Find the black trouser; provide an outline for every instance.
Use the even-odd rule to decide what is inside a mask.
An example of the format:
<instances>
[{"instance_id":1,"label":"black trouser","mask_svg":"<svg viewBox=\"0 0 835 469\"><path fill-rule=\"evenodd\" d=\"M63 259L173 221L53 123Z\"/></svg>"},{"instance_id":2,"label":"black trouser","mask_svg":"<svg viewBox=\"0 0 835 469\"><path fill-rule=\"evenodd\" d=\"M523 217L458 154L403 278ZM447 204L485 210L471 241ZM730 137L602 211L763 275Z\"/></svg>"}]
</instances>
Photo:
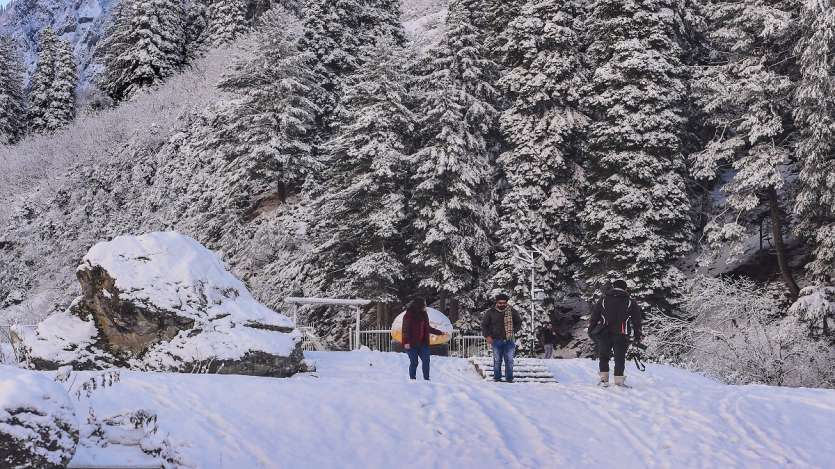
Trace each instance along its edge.
<instances>
[{"instance_id":1,"label":"black trouser","mask_svg":"<svg viewBox=\"0 0 835 469\"><path fill-rule=\"evenodd\" d=\"M615 366L614 376L623 376L625 365L625 358L628 345L627 337L622 334L615 334L603 333L598 340L599 366L601 372L609 372L609 361L613 350L614 350Z\"/></svg>"}]
</instances>

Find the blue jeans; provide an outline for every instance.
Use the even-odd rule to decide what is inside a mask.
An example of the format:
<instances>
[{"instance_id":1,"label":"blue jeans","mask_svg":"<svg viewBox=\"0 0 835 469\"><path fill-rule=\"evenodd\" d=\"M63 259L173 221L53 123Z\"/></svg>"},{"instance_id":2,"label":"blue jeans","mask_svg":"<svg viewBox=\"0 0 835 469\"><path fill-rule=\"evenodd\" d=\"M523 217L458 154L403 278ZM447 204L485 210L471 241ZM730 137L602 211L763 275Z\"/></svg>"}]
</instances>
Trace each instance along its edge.
<instances>
[{"instance_id":1,"label":"blue jeans","mask_svg":"<svg viewBox=\"0 0 835 469\"><path fill-rule=\"evenodd\" d=\"M421 360L423 376L424 380L429 380L430 366L430 349L428 344L424 344L422 345L413 345L406 351L410 361L409 372L410 379L416 379L416 375L418 362L418 357Z\"/></svg>"},{"instance_id":2,"label":"blue jeans","mask_svg":"<svg viewBox=\"0 0 835 469\"><path fill-rule=\"evenodd\" d=\"M494 360L494 380L501 380L502 360L504 360L506 381L513 381L513 362L516 345L513 340L493 340L493 345L492 345Z\"/></svg>"}]
</instances>

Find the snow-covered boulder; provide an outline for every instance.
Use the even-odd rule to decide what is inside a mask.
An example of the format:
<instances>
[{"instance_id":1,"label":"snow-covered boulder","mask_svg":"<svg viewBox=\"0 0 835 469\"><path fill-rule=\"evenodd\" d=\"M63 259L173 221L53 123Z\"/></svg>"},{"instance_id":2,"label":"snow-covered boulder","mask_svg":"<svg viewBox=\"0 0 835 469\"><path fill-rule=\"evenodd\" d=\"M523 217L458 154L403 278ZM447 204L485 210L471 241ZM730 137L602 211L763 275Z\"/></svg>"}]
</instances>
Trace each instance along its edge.
<instances>
[{"instance_id":1,"label":"snow-covered boulder","mask_svg":"<svg viewBox=\"0 0 835 469\"><path fill-rule=\"evenodd\" d=\"M79 439L79 429L73 405L65 389L45 376L38 373L11 367L0 366L0 468L36 468L49 469L66 467L74 455Z\"/></svg>"},{"instance_id":2,"label":"snow-covered boulder","mask_svg":"<svg viewBox=\"0 0 835 469\"><path fill-rule=\"evenodd\" d=\"M49 317L22 338L30 359L39 368L53 369L60 365L71 364L77 369L97 369L116 366L142 370L219 373L282 377L291 375L300 369L302 360L301 336L289 318L270 309L256 301L243 283L227 271L219 258L192 238L171 232L133 236L123 236L93 246L76 271L83 291L67 311Z\"/></svg>"}]
</instances>

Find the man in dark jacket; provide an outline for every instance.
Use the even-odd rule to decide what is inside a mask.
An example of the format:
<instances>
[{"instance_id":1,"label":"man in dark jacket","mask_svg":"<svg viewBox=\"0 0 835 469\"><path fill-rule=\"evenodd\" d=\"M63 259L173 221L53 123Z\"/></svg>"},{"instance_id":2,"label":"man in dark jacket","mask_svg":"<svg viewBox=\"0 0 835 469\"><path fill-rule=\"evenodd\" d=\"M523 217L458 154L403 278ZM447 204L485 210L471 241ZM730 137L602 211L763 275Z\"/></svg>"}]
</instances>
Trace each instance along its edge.
<instances>
[{"instance_id":1,"label":"man in dark jacket","mask_svg":"<svg viewBox=\"0 0 835 469\"><path fill-rule=\"evenodd\" d=\"M494 358L494 381L501 381L502 360L505 364L505 376L507 382L513 383L513 361L515 349L515 333L521 329L522 323L520 315L508 304L509 296L505 294L499 294L496 298L496 305L484 313L482 323L482 332L488 343L492 347Z\"/></svg>"},{"instance_id":2,"label":"man in dark jacket","mask_svg":"<svg viewBox=\"0 0 835 469\"><path fill-rule=\"evenodd\" d=\"M640 343L642 322L641 309L637 302L632 300L627 290L627 283L623 280L617 280L612 283L612 287L592 309L592 313L589 328L590 336L597 329L603 328L596 337L598 345L600 381L601 386L607 386L609 381L609 360L614 350L615 362L614 379L615 385L625 386L625 378L624 374L626 353L629 343L628 334L629 328L627 322L631 323L635 342Z\"/></svg>"}]
</instances>

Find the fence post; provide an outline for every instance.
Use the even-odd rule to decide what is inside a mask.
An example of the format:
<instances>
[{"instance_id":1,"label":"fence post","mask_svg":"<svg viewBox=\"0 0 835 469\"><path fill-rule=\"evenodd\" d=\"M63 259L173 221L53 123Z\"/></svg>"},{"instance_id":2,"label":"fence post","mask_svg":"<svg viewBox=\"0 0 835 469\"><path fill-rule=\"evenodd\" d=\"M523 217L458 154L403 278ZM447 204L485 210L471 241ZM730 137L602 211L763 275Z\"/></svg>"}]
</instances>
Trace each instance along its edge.
<instances>
[{"instance_id":1,"label":"fence post","mask_svg":"<svg viewBox=\"0 0 835 469\"><path fill-rule=\"evenodd\" d=\"M359 306L355 306L356 314L356 348L358 351L361 347L360 335L361 321L361 311Z\"/></svg>"}]
</instances>

